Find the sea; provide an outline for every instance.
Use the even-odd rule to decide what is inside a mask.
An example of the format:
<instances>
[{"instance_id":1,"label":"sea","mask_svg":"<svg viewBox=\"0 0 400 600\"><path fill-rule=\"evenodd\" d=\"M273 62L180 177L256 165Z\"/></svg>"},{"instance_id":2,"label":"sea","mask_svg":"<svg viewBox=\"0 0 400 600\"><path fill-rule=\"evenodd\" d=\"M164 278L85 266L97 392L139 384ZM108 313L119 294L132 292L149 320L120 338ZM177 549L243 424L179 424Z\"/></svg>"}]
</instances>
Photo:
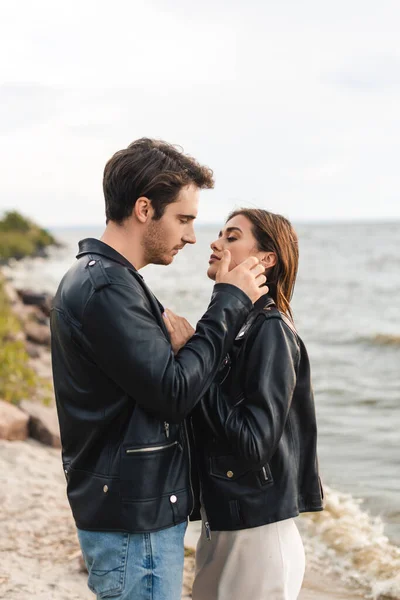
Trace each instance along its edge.
<instances>
[{"instance_id":1,"label":"sea","mask_svg":"<svg viewBox=\"0 0 400 600\"><path fill-rule=\"evenodd\" d=\"M326 511L301 515L299 522L309 559L319 568L338 574L342 580L358 587L365 598L384 599L400 599L400 221L383 223L295 223L299 237L300 266L292 304L296 325L310 356L318 422L318 442L320 469L325 491ZM151 265L141 271L147 283L164 306L187 318L194 326L206 310L213 285L206 277L211 242L217 235L220 224L197 226L197 244L184 248L169 267ZM5 270L18 286L54 293L63 274L74 261L79 239L101 236L103 227L55 228L51 230L63 246L50 249L48 259L36 258L13 263Z\"/></svg>"}]
</instances>

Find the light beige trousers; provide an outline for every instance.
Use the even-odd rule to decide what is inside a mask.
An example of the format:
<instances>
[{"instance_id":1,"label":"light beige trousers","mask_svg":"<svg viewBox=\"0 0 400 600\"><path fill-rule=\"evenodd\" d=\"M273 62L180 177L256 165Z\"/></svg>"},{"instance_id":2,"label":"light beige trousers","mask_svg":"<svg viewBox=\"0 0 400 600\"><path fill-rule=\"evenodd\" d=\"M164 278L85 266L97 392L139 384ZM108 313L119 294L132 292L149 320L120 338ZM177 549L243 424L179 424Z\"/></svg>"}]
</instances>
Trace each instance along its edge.
<instances>
[{"instance_id":1,"label":"light beige trousers","mask_svg":"<svg viewBox=\"0 0 400 600\"><path fill-rule=\"evenodd\" d=\"M305 570L305 557L303 543L293 518L259 527L237 531L212 532L211 541L207 539L203 527L196 551L196 571L193 589L193 600L296 600L300 592Z\"/></svg>"}]
</instances>

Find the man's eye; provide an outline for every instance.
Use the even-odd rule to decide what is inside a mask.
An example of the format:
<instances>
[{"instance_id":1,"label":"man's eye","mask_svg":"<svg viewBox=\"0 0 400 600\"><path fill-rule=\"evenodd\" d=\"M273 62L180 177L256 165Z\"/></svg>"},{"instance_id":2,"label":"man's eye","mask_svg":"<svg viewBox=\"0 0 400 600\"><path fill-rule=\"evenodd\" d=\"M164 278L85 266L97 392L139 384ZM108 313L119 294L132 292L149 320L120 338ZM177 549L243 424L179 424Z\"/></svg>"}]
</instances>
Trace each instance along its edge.
<instances>
[{"instance_id":1,"label":"man's eye","mask_svg":"<svg viewBox=\"0 0 400 600\"><path fill-rule=\"evenodd\" d=\"M180 219L180 221L182 224L186 224L188 223L188 219Z\"/></svg>"}]
</instances>

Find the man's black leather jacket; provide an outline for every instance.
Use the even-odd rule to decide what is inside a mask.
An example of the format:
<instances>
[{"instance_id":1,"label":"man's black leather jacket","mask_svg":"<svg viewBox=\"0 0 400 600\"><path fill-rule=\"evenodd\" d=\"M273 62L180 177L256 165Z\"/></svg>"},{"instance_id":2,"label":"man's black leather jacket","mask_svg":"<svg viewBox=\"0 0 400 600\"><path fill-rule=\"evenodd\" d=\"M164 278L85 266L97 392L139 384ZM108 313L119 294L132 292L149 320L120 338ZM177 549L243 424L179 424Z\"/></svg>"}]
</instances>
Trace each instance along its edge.
<instances>
[{"instance_id":1,"label":"man's black leather jacket","mask_svg":"<svg viewBox=\"0 0 400 600\"><path fill-rule=\"evenodd\" d=\"M235 340L230 361L225 360L219 375L220 381L213 384L195 409L192 419L203 505L205 509L207 525L211 530L233 530L255 527L296 516L301 512L322 510L322 489L319 477L316 447L317 437L316 420L308 356L304 345L289 319L278 311L272 299L265 295L256 304ZM196 510L191 518L200 517Z\"/></svg>"},{"instance_id":2,"label":"man's black leather jacket","mask_svg":"<svg viewBox=\"0 0 400 600\"><path fill-rule=\"evenodd\" d=\"M210 305L191 340L174 356L162 316L163 309L132 265L115 250L98 240L88 239L81 242L77 261L60 282L51 316L53 376L61 434L63 464L67 480L67 493L77 526L82 529L136 532L148 532L171 526L185 520L193 508L193 494L190 478L190 459L185 419L208 388L240 328L253 307L250 299L237 287L224 284L215 285Z\"/></svg>"}]
</instances>

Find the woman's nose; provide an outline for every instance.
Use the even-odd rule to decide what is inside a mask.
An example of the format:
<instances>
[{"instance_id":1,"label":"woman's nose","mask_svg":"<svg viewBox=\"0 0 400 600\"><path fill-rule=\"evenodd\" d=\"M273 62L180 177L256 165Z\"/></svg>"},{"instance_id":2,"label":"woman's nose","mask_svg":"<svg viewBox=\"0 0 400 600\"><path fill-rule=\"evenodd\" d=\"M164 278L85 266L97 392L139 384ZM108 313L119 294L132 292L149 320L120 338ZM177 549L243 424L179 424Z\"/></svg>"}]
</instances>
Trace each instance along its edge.
<instances>
[{"instance_id":1,"label":"woman's nose","mask_svg":"<svg viewBox=\"0 0 400 600\"><path fill-rule=\"evenodd\" d=\"M215 250L221 250L221 246L220 241L221 240L217 239L210 244L210 248L214 251Z\"/></svg>"}]
</instances>

